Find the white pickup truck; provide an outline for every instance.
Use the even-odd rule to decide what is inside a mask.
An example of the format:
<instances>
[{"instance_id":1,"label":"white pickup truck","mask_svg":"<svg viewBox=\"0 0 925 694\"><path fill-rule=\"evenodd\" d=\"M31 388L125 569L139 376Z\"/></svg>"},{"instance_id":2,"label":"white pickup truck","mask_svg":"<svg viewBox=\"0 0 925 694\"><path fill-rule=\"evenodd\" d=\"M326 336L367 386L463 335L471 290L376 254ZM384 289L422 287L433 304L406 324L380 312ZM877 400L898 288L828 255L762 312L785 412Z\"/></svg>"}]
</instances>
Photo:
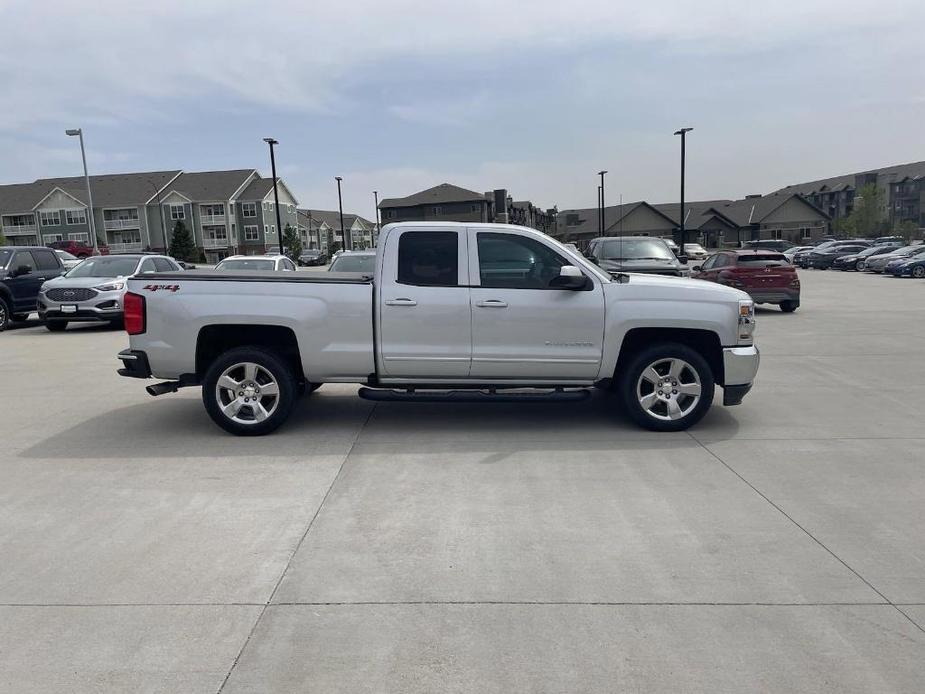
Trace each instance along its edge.
<instances>
[{"instance_id":1,"label":"white pickup truck","mask_svg":"<svg viewBox=\"0 0 925 694\"><path fill-rule=\"evenodd\" d=\"M536 230L510 225L413 222L386 225L381 231L375 274L247 272L243 273L181 272L129 279L124 308L130 348L120 353L122 376L167 379L146 389L153 395L174 392L180 387L201 386L205 408L216 424L237 435L267 434L285 421L299 395L331 382L363 384L358 395L370 399L575 399L586 396L591 385L616 390L627 414L646 429L680 431L697 422L712 404L715 384L724 388L724 405L739 404L752 385L760 358L753 341L754 305L746 293L704 281L636 274L606 273L570 249Z\"/></svg>"}]
</instances>

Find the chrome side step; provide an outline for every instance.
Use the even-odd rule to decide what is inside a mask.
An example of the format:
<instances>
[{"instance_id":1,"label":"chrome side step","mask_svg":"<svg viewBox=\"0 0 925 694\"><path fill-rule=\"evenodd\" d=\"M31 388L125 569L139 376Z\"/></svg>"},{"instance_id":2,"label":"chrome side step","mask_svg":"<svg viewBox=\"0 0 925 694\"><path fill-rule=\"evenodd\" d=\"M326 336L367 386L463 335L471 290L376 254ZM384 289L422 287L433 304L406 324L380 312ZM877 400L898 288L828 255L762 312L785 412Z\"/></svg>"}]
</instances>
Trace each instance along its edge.
<instances>
[{"instance_id":1,"label":"chrome side step","mask_svg":"<svg viewBox=\"0 0 925 694\"><path fill-rule=\"evenodd\" d=\"M572 402L585 400L590 397L590 391L586 389L566 389L509 392L494 390L454 390L442 391L405 389L401 390L377 388L361 387L358 392L359 397L367 400L381 402L461 402L465 403L486 402Z\"/></svg>"}]
</instances>

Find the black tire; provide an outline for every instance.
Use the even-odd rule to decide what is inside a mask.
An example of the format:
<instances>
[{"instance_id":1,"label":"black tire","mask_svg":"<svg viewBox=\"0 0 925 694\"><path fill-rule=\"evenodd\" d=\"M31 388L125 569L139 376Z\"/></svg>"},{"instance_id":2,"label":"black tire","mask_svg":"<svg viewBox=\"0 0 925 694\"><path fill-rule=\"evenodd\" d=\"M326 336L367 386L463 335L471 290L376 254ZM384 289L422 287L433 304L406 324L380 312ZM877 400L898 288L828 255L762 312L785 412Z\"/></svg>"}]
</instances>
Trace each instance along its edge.
<instances>
[{"instance_id":1,"label":"black tire","mask_svg":"<svg viewBox=\"0 0 925 694\"><path fill-rule=\"evenodd\" d=\"M46 320L45 325L46 329L51 332L62 332L66 330L69 321L61 320Z\"/></svg>"},{"instance_id":2,"label":"black tire","mask_svg":"<svg viewBox=\"0 0 925 694\"><path fill-rule=\"evenodd\" d=\"M297 391L297 382L290 367L275 353L259 346L247 346L229 350L218 357L207 370L202 387L203 403L209 415L216 424L232 434L244 436L257 436L271 433L284 423L291 413ZM243 363L254 363L264 372L263 379L270 378L277 384L278 393L275 397L263 395L252 400L265 410L270 406L271 412L263 419L258 421L253 404L243 405L249 410L240 417L253 417L252 421L237 421L224 413L222 408L231 403L223 403L219 398L228 396L227 391L221 396L217 389L219 378L230 368ZM258 375L254 381L261 386Z\"/></svg>"},{"instance_id":3,"label":"black tire","mask_svg":"<svg viewBox=\"0 0 925 694\"><path fill-rule=\"evenodd\" d=\"M788 300L780 303L780 308L782 312L791 313L795 311L800 305L798 301Z\"/></svg>"},{"instance_id":4,"label":"black tire","mask_svg":"<svg viewBox=\"0 0 925 694\"><path fill-rule=\"evenodd\" d=\"M666 342L654 344L633 355L617 377L617 390L627 413L637 424L652 431L669 432L685 430L700 420L712 405L715 387L714 377L711 368L703 356L695 350L683 344ZM677 359L687 363L687 367L694 371L700 382L700 391L699 400L693 401L693 395L687 403L691 410L678 419L662 419L643 407L637 394L637 386L648 368L658 362L665 362L671 359ZM674 396L679 405L683 396Z\"/></svg>"},{"instance_id":5,"label":"black tire","mask_svg":"<svg viewBox=\"0 0 925 694\"><path fill-rule=\"evenodd\" d=\"M864 261L856 261L854 269L859 272L860 272L864 270Z\"/></svg>"},{"instance_id":6,"label":"black tire","mask_svg":"<svg viewBox=\"0 0 925 694\"><path fill-rule=\"evenodd\" d=\"M914 267L911 272L912 277L917 279L921 279L925 278L925 266L918 265Z\"/></svg>"},{"instance_id":7,"label":"black tire","mask_svg":"<svg viewBox=\"0 0 925 694\"><path fill-rule=\"evenodd\" d=\"M0 332L4 331L10 324L11 316L9 306L4 298L0 297Z\"/></svg>"}]
</instances>

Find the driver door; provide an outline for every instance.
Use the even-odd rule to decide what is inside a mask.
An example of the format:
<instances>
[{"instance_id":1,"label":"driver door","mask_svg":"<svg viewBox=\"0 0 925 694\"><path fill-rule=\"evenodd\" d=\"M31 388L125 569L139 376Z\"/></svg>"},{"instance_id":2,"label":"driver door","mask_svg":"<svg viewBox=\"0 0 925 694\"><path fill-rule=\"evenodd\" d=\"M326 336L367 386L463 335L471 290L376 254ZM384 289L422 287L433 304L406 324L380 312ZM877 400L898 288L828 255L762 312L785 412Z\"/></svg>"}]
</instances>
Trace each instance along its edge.
<instances>
[{"instance_id":1,"label":"driver door","mask_svg":"<svg viewBox=\"0 0 925 694\"><path fill-rule=\"evenodd\" d=\"M548 381L591 380L597 378L601 364L604 327L604 307L603 288L595 277L587 290L573 290L550 287L550 281L559 276L561 266L573 264L553 248L530 236L513 231L489 231L469 228L469 276L472 323L472 362L469 379Z\"/></svg>"}]
</instances>

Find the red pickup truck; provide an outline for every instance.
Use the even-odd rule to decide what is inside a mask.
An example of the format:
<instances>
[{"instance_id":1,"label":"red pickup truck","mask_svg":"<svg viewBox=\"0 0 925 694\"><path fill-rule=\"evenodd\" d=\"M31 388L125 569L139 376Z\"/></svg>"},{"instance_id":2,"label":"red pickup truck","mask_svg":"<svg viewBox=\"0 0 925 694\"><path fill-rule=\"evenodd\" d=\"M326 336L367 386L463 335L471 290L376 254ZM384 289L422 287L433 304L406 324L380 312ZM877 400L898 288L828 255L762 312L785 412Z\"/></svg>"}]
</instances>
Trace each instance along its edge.
<instances>
[{"instance_id":1,"label":"red pickup truck","mask_svg":"<svg viewBox=\"0 0 925 694\"><path fill-rule=\"evenodd\" d=\"M78 258L83 259L94 255L94 251L93 247L82 241L66 240L68 241L56 241L47 244L49 248L65 251ZM109 255L109 246L99 245L99 255Z\"/></svg>"}]
</instances>

